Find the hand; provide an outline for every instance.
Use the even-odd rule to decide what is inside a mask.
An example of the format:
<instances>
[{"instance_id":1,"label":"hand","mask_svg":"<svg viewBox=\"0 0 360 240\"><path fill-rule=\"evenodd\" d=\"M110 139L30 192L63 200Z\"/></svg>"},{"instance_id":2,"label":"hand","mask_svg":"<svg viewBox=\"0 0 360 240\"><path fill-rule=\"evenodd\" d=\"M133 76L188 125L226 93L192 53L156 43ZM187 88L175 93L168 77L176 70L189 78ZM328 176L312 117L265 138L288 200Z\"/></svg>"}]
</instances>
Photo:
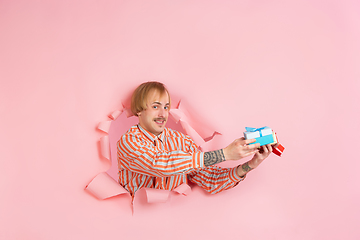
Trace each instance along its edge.
<instances>
[{"instance_id":1,"label":"hand","mask_svg":"<svg viewBox=\"0 0 360 240\"><path fill-rule=\"evenodd\" d=\"M249 167L253 169L255 168L272 153L274 147L275 149L278 145L278 143L274 145L273 146L269 144L267 145L263 145L257 153L256 152L254 156L248 163Z\"/></svg>"},{"instance_id":2,"label":"hand","mask_svg":"<svg viewBox=\"0 0 360 240\"><path fill-rule=\"evenodd\" d=\"M257 149L261 146L259 143L249 145L249 144L254 142L257 140L253 139L248 139L246 140L242 137L243 138L237 139L224 149L223 150L224 155L226 160L238 160L256 153L260 150Z\"/></svg>"}]
</instances>

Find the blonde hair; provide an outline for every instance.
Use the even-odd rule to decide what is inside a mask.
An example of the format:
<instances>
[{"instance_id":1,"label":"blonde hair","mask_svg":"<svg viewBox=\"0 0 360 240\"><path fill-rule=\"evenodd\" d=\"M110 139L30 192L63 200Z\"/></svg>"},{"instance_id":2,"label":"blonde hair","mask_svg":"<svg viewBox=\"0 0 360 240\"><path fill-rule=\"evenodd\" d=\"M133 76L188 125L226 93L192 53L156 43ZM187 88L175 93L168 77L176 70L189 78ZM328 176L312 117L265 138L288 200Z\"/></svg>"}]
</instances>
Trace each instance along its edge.
<instances>
[{"instance_id":1,"label":"blonde hair","mask_svg":"<svg viewBox=\"0 0 360 240\"><path fill-rule=\"evenodd\" d=\"M164 84L159 82L154 81L151 81L143 83L136 88L132 95L131 102L131 112L136 116L138 116L138 113L142 111L147 109L147 100L149 93L153 90L159 92L161 96L166 93L168 94L169 98L169 102L171 105L170 95Z\"/></svg>"}]
</instances>

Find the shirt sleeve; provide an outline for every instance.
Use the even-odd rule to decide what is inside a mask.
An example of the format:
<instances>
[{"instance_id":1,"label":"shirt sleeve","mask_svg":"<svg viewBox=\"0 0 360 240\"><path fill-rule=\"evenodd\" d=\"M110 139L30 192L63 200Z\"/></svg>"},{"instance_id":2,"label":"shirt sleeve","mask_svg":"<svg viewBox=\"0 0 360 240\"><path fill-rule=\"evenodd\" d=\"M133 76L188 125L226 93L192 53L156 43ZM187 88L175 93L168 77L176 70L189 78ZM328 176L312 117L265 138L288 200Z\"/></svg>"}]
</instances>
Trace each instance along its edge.
<instances>
[{"instance_id":1,"label":"shirt sleeve","mask_svg":"<svg viewBox=\"0 0 360 240\"><path fill-rule=\"evenodd\" d=\"M166 177L179 174L190 173L196 169L204 167L204 155L201 151L186 152L178 150L172 151L161 151L155 148L152 143L143 139L137 134L124 134L117 143L117 157L119 166L130 171L157 177Z\"/></svg>"},{"instance_id":2,"label":"shirt sleeve","mask_svg":"<svg viewBox=\"0 0 360 240\"><path fill-rule=\"evenodd\" d=\"M236 173L236 168L222 168L215 166L211 166L209 167L203 168L199 170L191 172L188 176L188 178L191 182L195 183L208 192L212 194L215 194L234 187L241 181L245 179L245 176L239 177Z\"/></svg>"}]
</instances>

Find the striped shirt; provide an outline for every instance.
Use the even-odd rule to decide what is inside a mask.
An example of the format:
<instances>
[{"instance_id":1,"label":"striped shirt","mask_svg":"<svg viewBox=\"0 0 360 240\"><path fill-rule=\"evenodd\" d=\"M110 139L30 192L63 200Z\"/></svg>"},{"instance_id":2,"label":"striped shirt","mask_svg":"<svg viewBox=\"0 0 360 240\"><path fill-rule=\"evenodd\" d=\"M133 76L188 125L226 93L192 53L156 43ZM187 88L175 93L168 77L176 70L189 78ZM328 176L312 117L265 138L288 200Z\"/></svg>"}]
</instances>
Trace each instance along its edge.
<instances>
[{"instance_id":1,"label":"striped shirt","mask_svg":"<svg viewBox=\"0 0 360 240\"><path fill-rule=\"evenodd\" d=\"M167 190L172 190L184 183L188 184L188 180L197 184L208 192L214 194L233 187L246 177L239 177L236 173L236 168L221 168L216 166L204 167L204 153L199 150L198 147L190 137L177 131L167 128L157 136L147 131L139 125L134 125L117 141L117 156L119 172L119 183L134 197L135 192L143 187Z\"/></svg>"}]
</instances>

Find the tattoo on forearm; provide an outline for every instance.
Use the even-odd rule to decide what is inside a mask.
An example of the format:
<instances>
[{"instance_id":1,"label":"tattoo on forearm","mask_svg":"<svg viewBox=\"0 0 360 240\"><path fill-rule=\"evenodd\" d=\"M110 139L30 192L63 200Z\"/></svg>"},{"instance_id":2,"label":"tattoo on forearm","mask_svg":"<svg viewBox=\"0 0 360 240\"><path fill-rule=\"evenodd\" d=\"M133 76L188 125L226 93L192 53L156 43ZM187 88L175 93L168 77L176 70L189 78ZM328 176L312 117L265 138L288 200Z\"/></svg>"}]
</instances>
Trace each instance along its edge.
<instances>
[{"instance_id":1,"label":"tattoo on forearm","mask_svg":"<svg viewBox=\"0 0 360 240\"><path fill-rule=\"evenodd\" d=\"M225 161L225 157L222 149L219 150L207 152L204 153L204 165L207 167L221 162Z\"/></svg>"},{"instance_id":2,"label":"tattoo on forearm","mask_svg":"<svg viewBox=\"0 0 360 240\"><path fill-rule=\"evenodd\" d=\"M251 168L248 164L248 162L244 163L246 164L241 165L243 171L246 173L252 170L254 168Z\"/></svg>"}]
</instances>

